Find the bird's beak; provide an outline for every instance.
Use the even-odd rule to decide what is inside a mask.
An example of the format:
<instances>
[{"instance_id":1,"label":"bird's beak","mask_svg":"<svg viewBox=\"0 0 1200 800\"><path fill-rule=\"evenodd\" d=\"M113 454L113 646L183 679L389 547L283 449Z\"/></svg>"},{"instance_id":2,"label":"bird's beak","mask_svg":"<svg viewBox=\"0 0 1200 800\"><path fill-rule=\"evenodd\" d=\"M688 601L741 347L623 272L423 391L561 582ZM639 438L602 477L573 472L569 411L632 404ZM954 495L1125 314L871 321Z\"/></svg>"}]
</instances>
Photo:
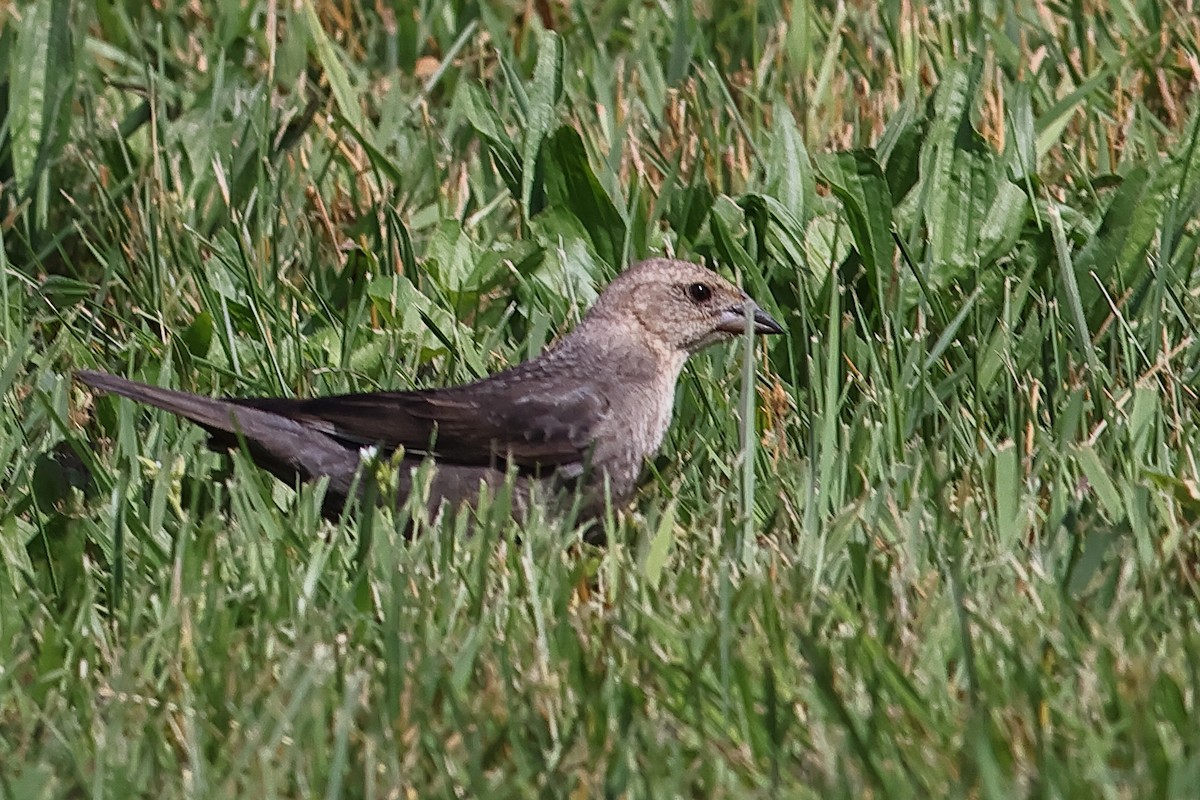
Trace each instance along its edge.
<instances>
[{"instance_id":1,"label":"bird's beak","mask_svg":"<svg viewBox=\"0 0 1200 800\"><path fill-rule=\"evenodd\" d=\"M716 328L720 331L733 334L741 334L745 332L747 320L752 319L755 333L762 334L781 334L786 331L781 325L755 303L749 301L749 308L741 304L733 306L722 311Z\"/></svg>"}]
</instances>

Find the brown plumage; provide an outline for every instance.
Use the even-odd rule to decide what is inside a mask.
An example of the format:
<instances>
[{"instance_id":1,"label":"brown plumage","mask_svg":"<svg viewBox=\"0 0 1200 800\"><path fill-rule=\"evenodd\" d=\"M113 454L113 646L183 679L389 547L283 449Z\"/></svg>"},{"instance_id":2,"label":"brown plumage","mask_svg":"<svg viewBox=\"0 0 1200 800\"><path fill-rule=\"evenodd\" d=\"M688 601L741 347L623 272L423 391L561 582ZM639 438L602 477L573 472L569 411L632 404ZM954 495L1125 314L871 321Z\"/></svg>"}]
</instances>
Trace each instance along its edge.
<instances>
[{"instance_id":1,"label":"brown plumage","mask_svg":"<svg viewBox=\"0 0 1200 800\"><path fill-rule=\"evenodd\" d=\"M181 415L209 430L213 448L238 448L243 442L255 462L286 482L329 476L325 513L339 514L352 491L365 447L375 446L383 455L404 447L403 467L415 467L428 457L437 463L430 482L430 511L447 501L454 505L477 502L482 485L499 486L509 463L517 471L516 500L519 511L534 488L578 487L583 517L601 514L608 496L616 506L631 499L644 460L659 449L670 421L676 383L686 358L705 347L742 334L748 321L759 334L781 333L782 328L737 287L699 264L656 258L631 267L610 284L578 326L543 355L476 382L449 388L340 395L308 399L268 398L214 399L151 386L92 370L76 373L85 384ZM399 469L398 499L404 501L411 489L412 469Z\"/></svg>"}]
</instances>

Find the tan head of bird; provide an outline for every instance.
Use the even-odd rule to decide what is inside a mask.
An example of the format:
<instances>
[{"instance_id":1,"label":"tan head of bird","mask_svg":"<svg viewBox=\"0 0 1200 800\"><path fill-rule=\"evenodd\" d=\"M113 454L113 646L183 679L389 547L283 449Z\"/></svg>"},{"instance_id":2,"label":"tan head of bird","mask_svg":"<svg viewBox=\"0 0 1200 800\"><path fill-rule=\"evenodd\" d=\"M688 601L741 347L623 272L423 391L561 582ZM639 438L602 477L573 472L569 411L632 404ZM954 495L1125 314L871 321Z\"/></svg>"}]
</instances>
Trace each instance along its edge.
<instances>
[{"instance_id":1,"label":"tan head of bird","mask_svg":"<svg viewBox=\"0 0 1200 800\"><path fill-rule=\"evenodd\" d=\"M685 354L692 354L708 346L743 334L748 324L753 325L756 333L782 333L784 329L739 288L710 269L690 262L666 259L651 259L632 266L615 279L606 289L587 316L599 318L620 314L644 330L650 340L664 343L670 348Z\"/></svg>"}]
</instances>

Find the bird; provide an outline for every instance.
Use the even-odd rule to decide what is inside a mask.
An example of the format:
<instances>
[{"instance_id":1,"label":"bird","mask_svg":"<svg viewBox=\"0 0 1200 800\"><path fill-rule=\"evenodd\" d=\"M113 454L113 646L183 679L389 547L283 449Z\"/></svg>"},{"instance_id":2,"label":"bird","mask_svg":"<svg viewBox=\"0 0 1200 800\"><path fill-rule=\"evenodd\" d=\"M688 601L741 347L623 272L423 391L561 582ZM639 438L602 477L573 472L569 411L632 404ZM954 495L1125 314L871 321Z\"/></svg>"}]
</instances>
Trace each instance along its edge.
<instances>
[{"instance_id":1,"label":"bird","mask_svg":"<svg viewBox=\"0 0 1200 800\"><path fill-rule=\"evenodd\" d=\"M475 508L486 491L496 491L513 471L513 516L523 515L537 498L571 497L578 522L596 521L608 507L619 508L632 502L644 462L658 451L670 424L677 382L687 358L707 347L743 335L751 327L756 334L782 334L785 329L742 290L702 264L655 257L630 266L611 281L574 329L538 356L474 382L448 387L346 394L306 398L261 397L215 398L159 387L92 370L78 370L76 378L88 386L176 414L206 429L212 450L244 449L255 463L287 483L327 478L322 513L336 520L364 486L364 459L396 455L394 498L399 506L418 485L414 478L421 463L433 461L423 502L432 516L445 505Z\"/></svg>"}]
</instances>

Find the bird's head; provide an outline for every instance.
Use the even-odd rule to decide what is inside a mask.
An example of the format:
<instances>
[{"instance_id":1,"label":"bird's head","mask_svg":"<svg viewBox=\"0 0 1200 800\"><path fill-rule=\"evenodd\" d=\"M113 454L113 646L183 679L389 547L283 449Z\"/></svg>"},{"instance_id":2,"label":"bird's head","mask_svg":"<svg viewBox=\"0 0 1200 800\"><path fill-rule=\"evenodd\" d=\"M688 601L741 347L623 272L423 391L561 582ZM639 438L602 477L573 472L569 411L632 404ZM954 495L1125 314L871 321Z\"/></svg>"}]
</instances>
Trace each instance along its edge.
<instances>
[{"instance_id":1,"label":"bird's head","mask_svg":"<svg viewBox=\"0 0 1200 800\"><path fill-rule=\"evenodd\" d=\"M743 334L750 324L758 334L778 334L785 330L740 289L711 270L695 263L666 259L650 259L628 268L604 290L590 314L598 316L621 317L633 321L654 339L672 350L690 355L708 346Z\"/></svg>"}]
</instances>

